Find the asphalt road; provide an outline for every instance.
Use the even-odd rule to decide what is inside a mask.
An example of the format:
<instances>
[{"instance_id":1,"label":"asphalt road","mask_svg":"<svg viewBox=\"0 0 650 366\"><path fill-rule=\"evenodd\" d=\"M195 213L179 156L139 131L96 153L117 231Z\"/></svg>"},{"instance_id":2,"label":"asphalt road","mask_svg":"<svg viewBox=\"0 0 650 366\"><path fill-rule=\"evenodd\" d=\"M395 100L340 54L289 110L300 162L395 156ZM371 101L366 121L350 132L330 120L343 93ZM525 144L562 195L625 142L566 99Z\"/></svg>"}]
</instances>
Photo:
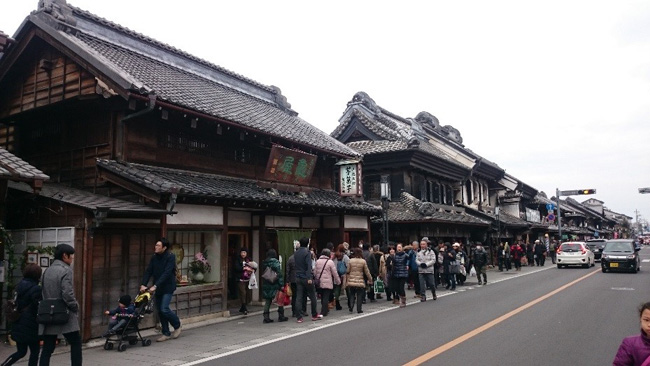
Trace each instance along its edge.
<instances>
[{"instance_id":1,"label":"asphalt road","mask_svg":"<svg viewBox=\"0 0 650 366\"><path fill-rule=\"evenodd\" d=\"M284 335L276 341L272 339L259 340L265 345L251 347L217 359L191 363L199 365L235 365L254 364L277 365L402 365L407 363L433 365L610 365L623 337L637 333L639 329L637 308L643 301L650 301L648 285L650 265L642 262L642 271L636 274L620 273L602 273L598 264L590 269L576 268L558 269L547 262L547 267L538 267L524 275L511 271L498 282L492 282L487 286L466 286L460 292L441 297L436 301L412 304L403 309L388 307L383 311L312 328L297 335ZM650 260L650 249L646 248L641 251L642 259Z\"/></svg>"}]
</instances>

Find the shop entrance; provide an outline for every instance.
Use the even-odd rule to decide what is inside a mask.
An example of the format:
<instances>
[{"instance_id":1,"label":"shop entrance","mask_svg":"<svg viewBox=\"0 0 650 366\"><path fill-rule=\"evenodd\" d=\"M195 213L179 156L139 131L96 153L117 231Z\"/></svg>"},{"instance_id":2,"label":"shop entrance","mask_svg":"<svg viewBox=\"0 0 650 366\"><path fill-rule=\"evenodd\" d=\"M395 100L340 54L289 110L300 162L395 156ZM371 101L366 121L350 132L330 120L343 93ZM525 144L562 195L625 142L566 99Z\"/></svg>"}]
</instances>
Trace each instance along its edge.
<instances>
[{"instance_id":1,"label":"shop entrance","mask_svg":"<svg viewBox=\"0 0 650 366\"><path fill-rule=\"evenodd\" d=\"M249 234L246 232L229 232L228 237L228 299L237 299L237 284L239 279L234 277L234 264L236 260L239 260L240 256L240 252L242 248L246 248L248 253L248 257L252 259L252 248L249 241Z\"/></svg>"}]
</instances>

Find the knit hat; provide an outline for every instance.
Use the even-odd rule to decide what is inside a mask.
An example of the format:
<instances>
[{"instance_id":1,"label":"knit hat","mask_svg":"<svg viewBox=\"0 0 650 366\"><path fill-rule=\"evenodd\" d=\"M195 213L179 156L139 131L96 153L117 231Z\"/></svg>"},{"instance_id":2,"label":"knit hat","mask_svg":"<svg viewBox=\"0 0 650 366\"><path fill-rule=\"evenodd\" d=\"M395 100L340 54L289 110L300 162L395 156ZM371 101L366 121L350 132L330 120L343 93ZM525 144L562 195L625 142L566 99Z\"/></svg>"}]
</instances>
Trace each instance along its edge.
<instances>
[{"instance_id":1,"label":"knit hat","mask_svg":"<svg viewBox=\"0 0 650 366\"><path fill-rule=\"evenodd\" d=\"M132 302L132 300L131 296L127 295L124 295L119 298L119 303L125 305L125 306L129 306Z\"/></svg>"}]
</instances>

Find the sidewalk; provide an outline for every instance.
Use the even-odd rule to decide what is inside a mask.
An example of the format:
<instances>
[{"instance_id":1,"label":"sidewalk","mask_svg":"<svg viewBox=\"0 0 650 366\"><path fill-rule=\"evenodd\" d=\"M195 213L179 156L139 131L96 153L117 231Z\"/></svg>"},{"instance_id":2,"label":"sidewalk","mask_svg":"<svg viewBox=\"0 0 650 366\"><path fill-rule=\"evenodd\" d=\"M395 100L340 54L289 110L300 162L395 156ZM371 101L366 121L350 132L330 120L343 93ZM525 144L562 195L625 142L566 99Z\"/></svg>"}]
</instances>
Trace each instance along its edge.
<instances>
[{"instance_id":1,"label":"sidewalk","mask_svg":"<svg viewBox=\"0 0 650 366\"><path fill-rule=\"evenodd\" d=\"M153 328L141 332L144 337L152 340L151 346L145 348L139 344L129 347L123 352L119 352L115 349L108 351L103 349L104 339L91 340L84 347L83 355L85 365L110 366L127 363L134 366L151 366L158 365L175 366L202 359L232 353L244 349L254 347L281 338L287 338L340 322L388 311L398 307L385 299L385 294L383 298L373 303L369 301L363 305L364 314L350 313L343 302L344 309L340 311L332 309L327 317L320 321L311 321L308 317L303 324L298 324L294 317L283 323L277 323L277 311L272 307L272 318L276 322L269 324L262 324L262 306L250 306L248 316L241 315L234 310L229 317L213 319L184 326L182 335L178 339L160 343L154 342L159 335ZM554 268L552 264L547 263L545 267L522 267L521 273L514 270L499 272L497 268L489 268L488 273L488 286L477 286L477 277L469 277L463 286L458 286L456 292L449 291L439 286L437 293L439 299L469 290L482 290L496 283L541 270ZM52 358L52 365L69 364L68 348L60 345ZM14 352L15 348L4 344L0 349L0 361L4 360L8 355ZM414 290L407 290L406 297L408 306L421 302L414 295ZM431 294L428 290L428 300L425 306L435 306L437 302L431 301ZM285 312L287 316L291 316L291 311L288 307ZM26 357L16 364L26 364Z\"/></svg>"}]
</instances>

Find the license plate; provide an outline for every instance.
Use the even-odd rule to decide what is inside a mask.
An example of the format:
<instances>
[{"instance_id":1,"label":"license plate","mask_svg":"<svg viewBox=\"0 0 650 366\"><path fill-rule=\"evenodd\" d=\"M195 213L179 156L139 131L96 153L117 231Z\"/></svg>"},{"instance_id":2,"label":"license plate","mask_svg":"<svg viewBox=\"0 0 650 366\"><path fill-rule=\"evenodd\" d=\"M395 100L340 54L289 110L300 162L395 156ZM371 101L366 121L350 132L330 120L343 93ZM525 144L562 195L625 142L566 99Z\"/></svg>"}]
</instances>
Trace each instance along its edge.
<instances>
[{"instance_id":1,"label":"license plate","mask_svg":"<svg viewBox=\"0 0 650 366\"><path fill-rule=\"evenodd\" d=\"M620 265L617 263L610 263L610 267L615 268L616 268Z\"/></svg>"}]
</instances>

